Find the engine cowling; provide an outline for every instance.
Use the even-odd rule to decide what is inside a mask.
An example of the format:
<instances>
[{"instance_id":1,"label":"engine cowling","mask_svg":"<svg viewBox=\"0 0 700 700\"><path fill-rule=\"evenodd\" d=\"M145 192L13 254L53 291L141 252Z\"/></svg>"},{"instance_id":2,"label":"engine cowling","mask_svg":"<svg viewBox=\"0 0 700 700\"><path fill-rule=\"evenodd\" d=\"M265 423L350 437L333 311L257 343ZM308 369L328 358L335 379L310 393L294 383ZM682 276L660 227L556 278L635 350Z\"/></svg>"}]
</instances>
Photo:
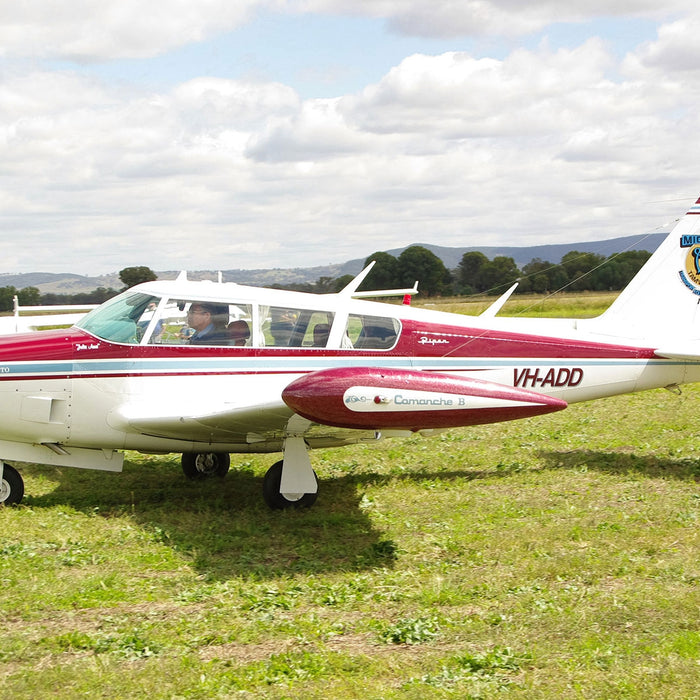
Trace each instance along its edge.
<instances>
[{"instance_id":1,"label":"engine cowling","mask_svg":"<svg viewBox=\"0 0 700 700\"><path fill-rule=\"evenodd\" d=\"M564 409L568 405L565 401L536 392L470 377L463 377L419 370L364 367L339 367L309 373L291 382L283 391L282 398L292 410L311 421L336 427L362 429L406 429L415 431L423 429L467 426L504 421L544 414Z\"/></svg>"}]
</instances>

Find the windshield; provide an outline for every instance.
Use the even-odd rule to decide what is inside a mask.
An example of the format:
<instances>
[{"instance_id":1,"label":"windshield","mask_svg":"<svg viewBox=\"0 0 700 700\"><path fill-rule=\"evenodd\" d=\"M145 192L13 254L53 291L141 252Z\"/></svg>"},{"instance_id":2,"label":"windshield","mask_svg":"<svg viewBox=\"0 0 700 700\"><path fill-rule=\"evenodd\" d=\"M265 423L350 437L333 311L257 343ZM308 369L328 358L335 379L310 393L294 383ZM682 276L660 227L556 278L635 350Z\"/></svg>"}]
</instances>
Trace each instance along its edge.
<instances>
[{"instance_id":1,"label":"windshield","mask_svg":"<svg viewBox=\"0 0 700 700\"><path fill-rule=\"evenodd\" d=\"M106 341L129 344L138 344L146 331L156 310L159 298L139 292L126 292L106 302L80 320L76 326Z\"/></svg>"}]
</instances>

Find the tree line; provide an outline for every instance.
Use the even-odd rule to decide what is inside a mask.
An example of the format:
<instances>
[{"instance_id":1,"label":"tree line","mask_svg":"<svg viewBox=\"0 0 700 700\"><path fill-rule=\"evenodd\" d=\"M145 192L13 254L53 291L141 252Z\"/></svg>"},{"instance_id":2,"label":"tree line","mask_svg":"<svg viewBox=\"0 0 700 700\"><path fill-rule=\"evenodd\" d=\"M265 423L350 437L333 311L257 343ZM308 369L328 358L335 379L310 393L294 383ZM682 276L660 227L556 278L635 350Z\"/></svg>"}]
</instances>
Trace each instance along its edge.
<instances>
[{"instance_id":1,"label":"tree line","mask_svg":"<svg viewBox=\"0 0 700 700\"><path fill-rule=\"evenodd\" d=\"M648 251L630 251L606 257L601 255L573 250L563 256L559 264L535 258L519 269L511 256L497 256L492 259L477 251L464 253L456 270L449 270L438 256L424 246L410 246L397 257L385 252L376 252L365 259L365 267L374 260L375 264L361 286L360 290L375 290L411 287L418 279L421 296L467 296L479 294L501 294L517 281L518 287L515 293L550 293L565 289L573 291L615 291L623 289L651 255ZM83 304L100 304L127 288L140 283L157 279L157 275L147 266L126 267L118 273L124 287L120 290L100 287L92 291L72 294L41 293L36 287L28 287L18 290L12 286L0 287L0 312L12 311L14 307L13 297L17 295L20 306ZM317 293L330 293L339 291L353 279L352 274L337 278L321 276L316 283L302 283L286 285L271 285L275 287Z\"/></svg>"},{"instance_id":2,"label":"tree line","mask_svg":"<svg viewBox=\"0 0 700 700\"><path fill-rule=\"evenodd\" d=\"M425 247L412 245L396 257L384 252L377 252L366 259L365 266L375 260L375 265L360 289L388 289L412 286L416 279L422 296L501 294L518 281L517 293L550 293L565 289L576 291L614 291L623 289L651 255L648 251L630 251L606 257L601 255L573 250L563 256L559 264L535 258L519 269L512 257L498 255L491 260L481 252L468 252L463 255L457 269L451 271L447 269L441 259Z\"/></svg>"}]
</instances>

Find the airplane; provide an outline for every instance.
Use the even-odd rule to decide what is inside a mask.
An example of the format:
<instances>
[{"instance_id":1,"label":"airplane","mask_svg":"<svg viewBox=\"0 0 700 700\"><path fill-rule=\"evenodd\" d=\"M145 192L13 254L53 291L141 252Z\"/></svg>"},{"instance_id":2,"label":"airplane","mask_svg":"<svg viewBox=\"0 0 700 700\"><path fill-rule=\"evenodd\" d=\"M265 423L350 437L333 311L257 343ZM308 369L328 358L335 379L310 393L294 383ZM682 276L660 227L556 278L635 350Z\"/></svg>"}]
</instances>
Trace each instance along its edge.
<instances>
[{"instance_id":1,"label":"airplane","mask_svg":"<svg viewBox=\"0 0 700 700\"><path fill-rule=\"evenodd\" d=\"M273 509L311 506L318 496L318 482L309 451L416 434L431 435L446 429L520 419L565 409L568 404L661 387L674 390L684 383L700 381L700 202L699 198L605 313L592 319L505 318L497 315L514 286L478 317L441 312L405 304L418 288L369 293L358 290L371 265L337 294L314 294L249 287L233 283L188 281L184 273L175 281L156 281L137 285L97 307L70 328L0 337L0 504L17 504L23 499L24 483L13 461L121 472L125 450L152 454L181 453L182 471L191 480L225 476L233 453L282 453L263 478L263 499ZM404 304L380 302L363 296L404 293Z\"/></svg>"}]
</instances>

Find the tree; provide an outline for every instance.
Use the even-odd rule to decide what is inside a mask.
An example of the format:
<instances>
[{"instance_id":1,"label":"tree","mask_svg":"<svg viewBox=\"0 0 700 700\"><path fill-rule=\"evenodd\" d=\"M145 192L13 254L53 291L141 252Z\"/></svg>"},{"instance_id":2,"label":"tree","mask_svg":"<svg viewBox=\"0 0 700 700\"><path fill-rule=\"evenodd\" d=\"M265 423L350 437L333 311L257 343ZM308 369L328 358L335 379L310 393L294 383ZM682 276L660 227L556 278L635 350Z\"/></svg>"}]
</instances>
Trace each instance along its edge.
<instances>
[{"instance_id":1,"label":"tree","mask_svg":"<svg viewBox=\"0 0 700 700\"><path fill-rule=\"evenodd\" d=\"M609 257L604 264L592 273L593 288L597 290L616 290L623 289L631 280L651 255L648 251L628 251L623 253Z\"/></svg>"},{"instance_id":2,"label":"tree","mask_svg":"<svg viewBox=\"0 0 700 700\"><path fill-rule=\"evenodd\" d=\"M119 273L119 278L125 286L125 289L144 282L153 281L157 280L157 275L149 268L145 266L136 266L122 269Z\"/></svg>"},{"instance_id":3,"label":"tree","mask_svg":"<svg viewBox=\"0 0 700 700\"><path fill-rule=\"evenodd\" d=\"M482 266L476 278L477 290L481 292L495 293L499 294L505 292L508 287L518 280L520 272L513 258L505 256L496 256L492 261L488 262Z\"/></svg>"},{"instance_id":4,"label":"tree","mask_svg":"<svg viewBox=\"0 0 700 700\"><path fill-rule=\"evenodd\" d=\"M327 293L331 293L335 291L334 278L327 276L321 276L317 281L312 287L311 291L315 293L323 294Z\"/></svg>"},{"instance_id":5,"label":"tree","mask_svg":"<svg viewBox=\"0 0 700 700\"><path fill-rule=\"evenodd\" d=\"M458 293L463 294L473 294L476 290L476 283L477 277L482 267L488 262L488 258L484 254L479 251L472 251L464 254L462 257L457 270L457 279Z\"/></svg>"},{"instance_id":6,"label":"tree","mask_svg":"<svg viewBox=\"0 0 700 700\"><path fill-rule=\"evenodd\" d=\"M6 286L1 288L0 289L0 312L14 311L14 297L17 293L15 286Z\"/></svg>"},{"instance_id":7,"label":"tree","mask_svg":"<svg viewBox=\"0 0 700 700\"><path fill-rule=\"evenodd\" d=\"M571 280L569 289L576 291L591 289L595 289L592 279L588 279L594 269L601 265L605 259L603 256L593 253L587 253L574 250L567 253L562 257L561 264L566 272L569 280Z\"/></svg>"},{"instance_id":8,"label":"tree","mask_svg":"<svg viewBox=\"0 0 700 700\"><path fill-rule=\"evenodd\" d=\"M333 281L333 292L339 292L349 284L350 284L356 276L349 274L347 274L337 278Z\"/></svg>"},{"instance_id":9,"label":"tree","mask_svg":"<svg viewBox=\"0 0 700 700\"><path fill-rule=\"evenodd\" d=\"M41 297L39 289L35 287L27 287L22 289L17 293L18 299L18 303L22 306L33 306L40 305L41 301Z\"/></svg>"},{"instance_id":10,"label":"tree","mask_svg":"<svg viewBox=\"0 0 700 700\"><path fill-rule=\"evenodd\" d=\"M522 268L523 277L517 291L520 292L534 292L539 293L554 292L566 286L568 278L564 268L560 265L534 258Z\"/></svg>"},{"instance_id":11,"label":"tree","mask_svg":"<svg viewBox=\"0 0 700 700\"><path fill-rule=\"evenodd\" d=\"M440 258L423 246L411 246L402 252L398 259L398 282L400 286L411 286L418 280L420 293L429 296L439 295L448 290L451 281L451 275Z\"/></svg>"},{"instance_id":12,"label":"tree","mask_svg":"<svg viewBox=\"0 0 700 700\"><path fill-rule=\"evenodd\" d=\"M366 268L371 262L375 263L371 271L360 286L365 291L397 288L400 284L398 277L398 261L395 257L388 253L379 251L372 254L365 260L364 267Z\"/></svg>"}]
</instances>

